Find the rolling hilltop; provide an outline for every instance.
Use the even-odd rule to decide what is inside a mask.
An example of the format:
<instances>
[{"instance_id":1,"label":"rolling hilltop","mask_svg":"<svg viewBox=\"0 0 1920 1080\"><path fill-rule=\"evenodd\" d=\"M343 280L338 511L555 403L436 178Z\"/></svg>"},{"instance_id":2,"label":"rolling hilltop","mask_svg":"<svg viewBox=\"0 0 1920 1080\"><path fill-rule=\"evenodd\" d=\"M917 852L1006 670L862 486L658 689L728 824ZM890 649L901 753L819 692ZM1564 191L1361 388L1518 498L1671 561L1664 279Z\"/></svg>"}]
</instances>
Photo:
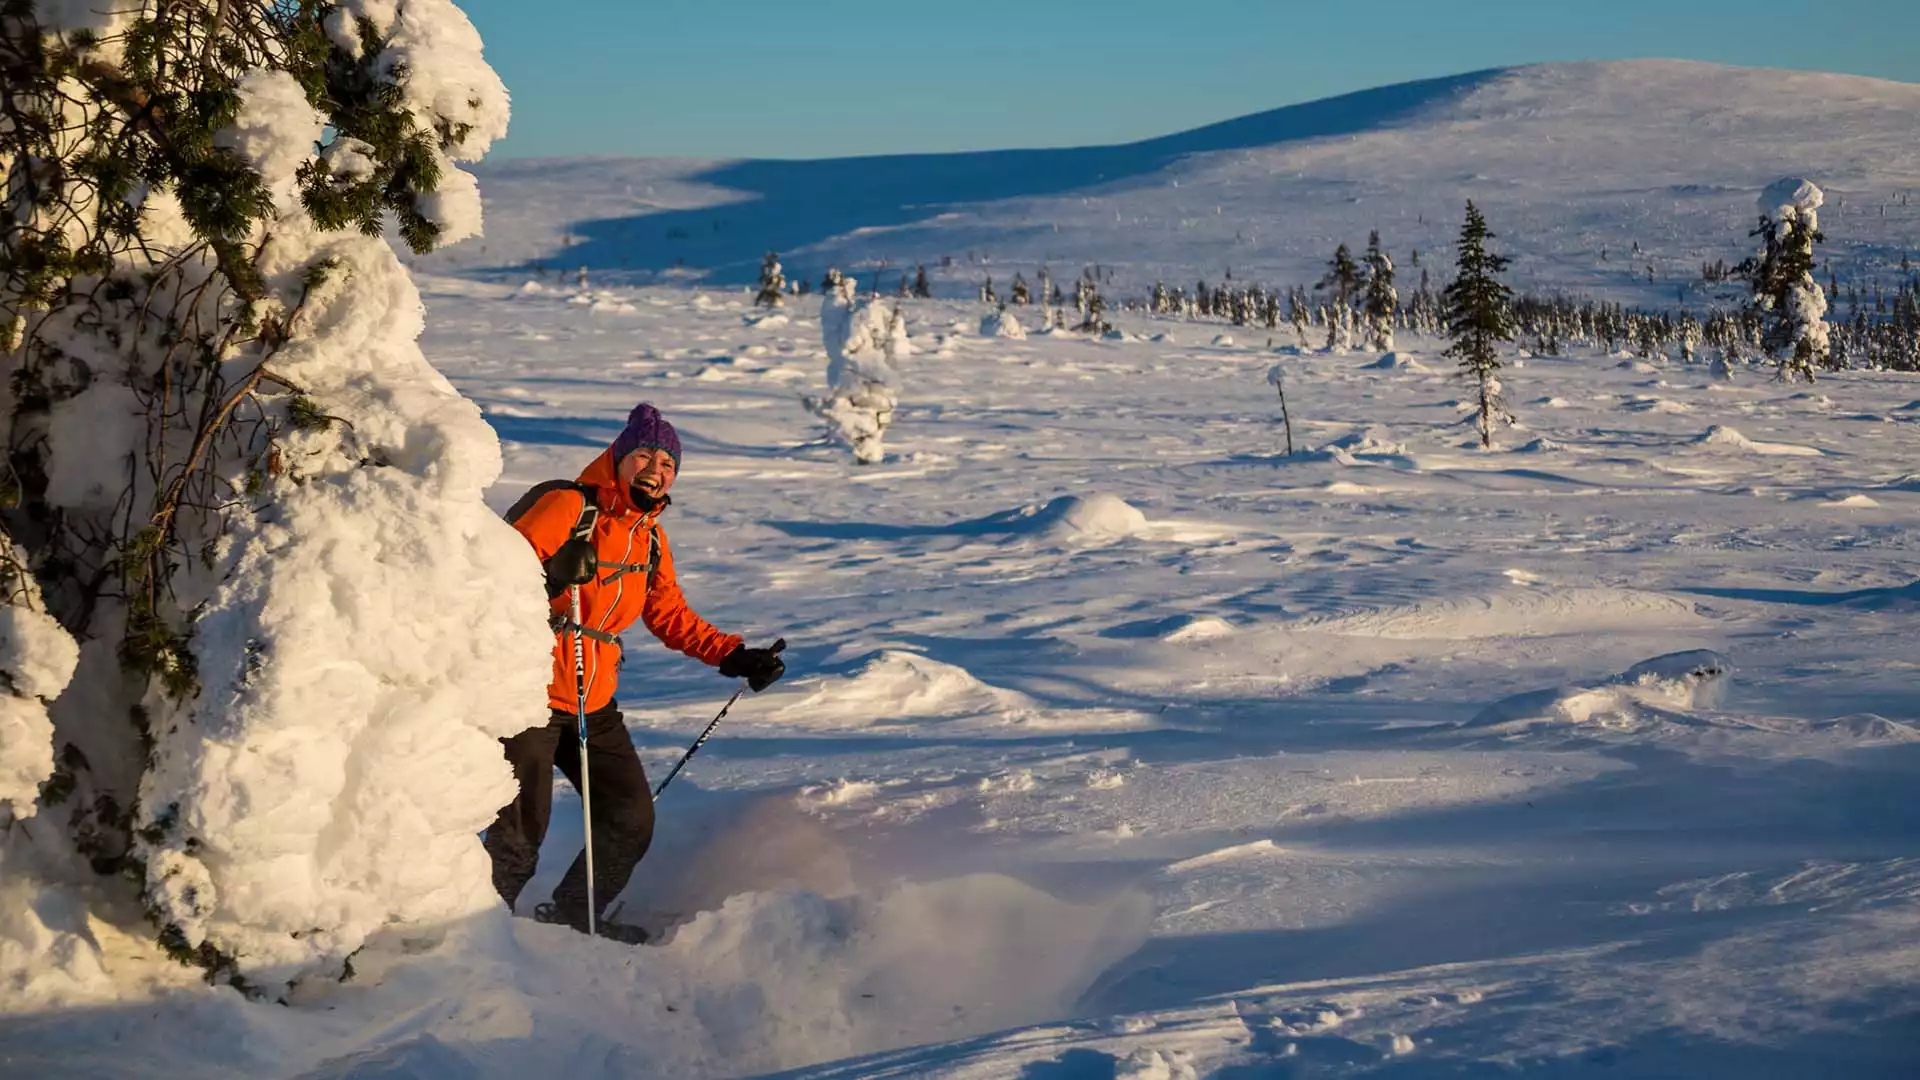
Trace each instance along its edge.
<instances>
[{"instance_id":1,"label":"rolling hilltop","mask_svg":"<svg viewBox=\"0 0 1920 1080\"><path fill-rule=\"evenodd\" d=\"M815 277L829 264L869 273L884 262L883 282L926 262L949 293L968 293L980 278L1050 265L1059 277L1096 262L1111 270L1116 292L1142 292L1156 280L1233 277L1275 284L1312 281L1336 243L1361 244L1374 227L1412 279L1411 251L1445 261L1466 198L1485 208L1522 288L1576 290L1639 303L1710 302L1695 286L1701 262L1745 257L1759 190L1781 175L1807 175L1827 189L1825 258L1845 281L1897 281L1902 258L1920 254L1920 137L1920 85L1844 75L1741 68L1678 60L1532 65L1401 84L1264 112L1185 132L1121 146L808 160L524 159L481 167L489 235L419 261L425 270L523 273L531 265L611 271L636 280L680 277L717 283L750 282L766 249L780 250L790 275Z\"/></svg>"}]
</instances>

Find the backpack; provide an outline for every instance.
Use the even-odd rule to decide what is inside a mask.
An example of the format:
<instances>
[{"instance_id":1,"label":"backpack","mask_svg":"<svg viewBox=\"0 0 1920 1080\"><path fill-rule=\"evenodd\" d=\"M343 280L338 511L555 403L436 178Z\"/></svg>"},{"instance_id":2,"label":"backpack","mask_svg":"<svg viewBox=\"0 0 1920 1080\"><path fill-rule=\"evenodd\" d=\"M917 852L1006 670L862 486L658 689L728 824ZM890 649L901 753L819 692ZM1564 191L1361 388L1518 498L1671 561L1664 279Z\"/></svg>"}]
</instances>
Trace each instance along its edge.
<instances>
[{"instance_id":1,"label":"backpack","mask_svg":"<svg viewBox=\"0 0 1920 1080\"><path fill-rule=\"evenodd\" d=\"M545 495L558 490L573 490L582 496L583 504L580 514L568 538L590 542L598 518L597 491L592 485L573 480L555 479L536 484L520 497L503 515L508 524L515 523L535 506ZM618 563L601 562L600 566L614 570L612 575L602 579L603 583L612 581L629 572L645 570L647 589L653 588L661 560L662 545L657 525L649 525L650 550L647 563L643 566Z\"/></svg>"}]
</instances>

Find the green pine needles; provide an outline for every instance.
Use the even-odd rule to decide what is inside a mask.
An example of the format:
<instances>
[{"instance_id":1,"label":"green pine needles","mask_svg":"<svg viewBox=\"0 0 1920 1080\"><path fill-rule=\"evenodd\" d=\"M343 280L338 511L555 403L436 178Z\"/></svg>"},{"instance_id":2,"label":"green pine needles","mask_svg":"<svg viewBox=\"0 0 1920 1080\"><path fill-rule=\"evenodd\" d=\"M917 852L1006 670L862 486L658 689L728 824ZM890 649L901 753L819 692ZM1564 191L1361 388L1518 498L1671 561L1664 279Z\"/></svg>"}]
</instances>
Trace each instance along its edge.
<instances>
[{"instance_id":1,"label":"green pine needles","mask_svg":"<svg viewBox=\"0 0 1920 1080\"><path fill-rule=\"evenodd\" d=\"M1497 373L1501 367L1497 347L1515 339L1516 328L1511 309L1512 291L1497 277L1507 268L1510 259L1486 251L1485 242L1493 237L1481 212L1469 200L1458 246L1455 279L1443 292L1443 315L1452 345L1442 354L1457 361L1460 372L1477 390L1477 422L1482 448L1491 448L1494 423L1512 423L1514 418L1505 405Z\"/></svg>"}]
</instances>

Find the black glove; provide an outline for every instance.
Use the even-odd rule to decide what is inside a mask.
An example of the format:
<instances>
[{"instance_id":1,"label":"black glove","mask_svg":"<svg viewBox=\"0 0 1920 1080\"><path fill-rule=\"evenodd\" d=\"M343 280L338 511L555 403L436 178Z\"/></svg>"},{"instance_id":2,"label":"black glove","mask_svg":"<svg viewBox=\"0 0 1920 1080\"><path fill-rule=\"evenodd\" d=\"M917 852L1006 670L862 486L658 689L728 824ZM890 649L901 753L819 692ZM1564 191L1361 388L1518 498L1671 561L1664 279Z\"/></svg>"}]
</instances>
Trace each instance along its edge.
<instances>
[{"instance_id":1,"label":"black glove","mask_svg":"<svg viewBox=\"0 0 1920 1080\"><path fill-rule=\"evenodd\" d=\"M550 600L556 598L572 586L590 583L597 576L599 567L596 553L592 542L582 537L567 540L545 563L547 593Z\"/></svg>"},{"instance_id":2,"label":"black glove","mask_svg":"<svg viewBox=\"0 0 1920 1080\"><path fill-rule=\"evenodd\" d=\"M771 647L758 649L738 646L720 662L718 669L723 676L731 678L745 677L748 681L748 685L756 694L771 685L785 673L785 666L779 655L785 648L785 639L778 639Z\"/></svg>"}]
</instances>

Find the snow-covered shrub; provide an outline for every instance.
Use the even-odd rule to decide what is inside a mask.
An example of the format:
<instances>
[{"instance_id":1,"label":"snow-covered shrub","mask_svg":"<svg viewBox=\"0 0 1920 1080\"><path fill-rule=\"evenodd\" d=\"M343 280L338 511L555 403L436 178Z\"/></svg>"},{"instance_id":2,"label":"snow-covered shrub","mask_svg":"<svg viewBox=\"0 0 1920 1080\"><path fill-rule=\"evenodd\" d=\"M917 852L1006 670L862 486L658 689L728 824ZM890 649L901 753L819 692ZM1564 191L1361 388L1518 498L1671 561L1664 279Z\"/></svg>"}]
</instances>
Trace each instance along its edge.
<instances>
[{"instance_id":1,"label":"snow-covered shrub","mask_svg":"<svg viewBox=\"0 0 1920 1080\"><path fill-rule=\"evenodd\" d=\"M480 233L479 188L457 162L476 160L506 130L507 97L470 22L449 0L348 0L326 5L187 3L70 4L7 15L0 30L15 65L0 110L0 162L8 169L14 227L0 239L0 321L19 509L5 518L58 623L79 642L77 675L50 708L66 834L36 854L106 873L103 912L128 908L111 885L132 877L166 951L271 993L304 977L337 975L378 930L413 936L499 906L476 835L514 791L496 740L542 718L550 650L537 566L526 546L480 499L502 468L498 442L480 415L421 355L422 301L380 231L389 219L415 251ZM57 114L64 135L50 146L34 139Z\"/></svg>"},{"instance_id":2,"label":"snow-covered shrub","mask_svg":"<svg viewBox=\"0 0 1920 1080\"><path fill-rule=\"evenodd\" d=\"M983 317L980 323L979 332L982 337L1022 340L1026 338L1025 330L1011 312L1002 308Z\"/></svg>"},{"instance_id":3,"label":"snow-covered shrub","mask_svg":"<svg viewBox=\"0 0 1920 1080\"><path fill-rule=\"evenodd\" d=\"M835 279L822 301L821 324L823 343L829 356L827 397L807 402L814 412L827 421L832 438L852 448L857 464L877 463L884 458L883 437L897 403L896 392L901 378L893 362L911 353L900 309L869 299L856 299L856 279L843 275Z\"/></svg>"},{"instance_id":4,"label":"snow-covered shrub","mask_svg":"<svg viewBox=\"0 0 1920 1080\"><path fill-rule=\"evenodd\" d=\"M1825 320L1829 302L1814 275L1814 244L1824 239L1818 225L1818 210L1825 200L1821 188L1809 181L1790 177L1771 184L1759 198L1760 220L1752 235L1763 237L1764 248L1752 273L1754 304L1764 321L1762 346L1779 364L1779 378L1788 382L1798 377L1813 382L1816 368L1827 365L1830 355L1830 330Z\"/></svg>"}]
</instances>

